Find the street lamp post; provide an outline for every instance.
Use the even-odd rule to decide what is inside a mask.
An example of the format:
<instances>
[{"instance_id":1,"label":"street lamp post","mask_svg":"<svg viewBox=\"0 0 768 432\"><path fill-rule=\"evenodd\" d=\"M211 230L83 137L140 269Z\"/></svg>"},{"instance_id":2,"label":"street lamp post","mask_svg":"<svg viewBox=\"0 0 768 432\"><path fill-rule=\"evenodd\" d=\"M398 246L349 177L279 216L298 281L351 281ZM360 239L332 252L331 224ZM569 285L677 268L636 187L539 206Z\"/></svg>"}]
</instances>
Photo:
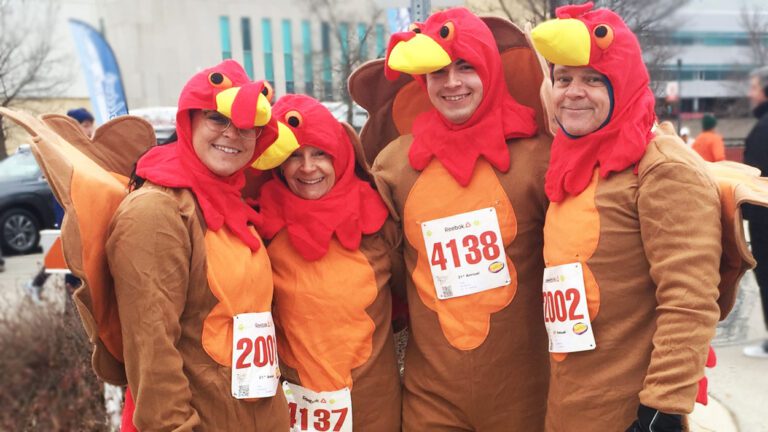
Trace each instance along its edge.
<instances>
[{"instance_id":1,"label":"street lamp post","mask_svg":"<svg viewBox=\"0 0 768 432\"><path fill-rule=\"evenodd\" d=\"M411 0L411 22L421 22L425 21L428 17L430 13L431 9L431 0Z\"/></svg>"}]
</instances>

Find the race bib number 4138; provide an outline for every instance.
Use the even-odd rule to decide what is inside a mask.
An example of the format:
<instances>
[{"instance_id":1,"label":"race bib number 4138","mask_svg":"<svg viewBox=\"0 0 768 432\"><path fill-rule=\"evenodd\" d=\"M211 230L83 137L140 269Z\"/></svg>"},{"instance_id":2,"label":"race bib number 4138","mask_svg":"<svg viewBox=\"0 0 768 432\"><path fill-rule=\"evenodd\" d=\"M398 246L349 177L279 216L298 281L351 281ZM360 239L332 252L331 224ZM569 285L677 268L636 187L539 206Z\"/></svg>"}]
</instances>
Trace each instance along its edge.
<instances>
[{"instance_id":1,"label":"race bib number 4138","mask_svg":"<svg viewBox=\"0 0 768 432\"><path fill-rule=\"evenodd\" d=\"M280 375L275 337L274 323L270 312L237 314L234 318L233 338L232 379L231 386L233 398L241 399L270 397L275 396Z\"/></svg>"},{"instance_id":2,"label":"race bib number 4138","mask_svg":"<svg viewBox=\"0 0 768 432\"><path fill-rule=\"evenodd\" d=\"M421 227L437 297L441 300L468 295L508 285L511 281L498 220L495 208L490 207L447 217L423 222Z\"/></svg>"}]
</instances>

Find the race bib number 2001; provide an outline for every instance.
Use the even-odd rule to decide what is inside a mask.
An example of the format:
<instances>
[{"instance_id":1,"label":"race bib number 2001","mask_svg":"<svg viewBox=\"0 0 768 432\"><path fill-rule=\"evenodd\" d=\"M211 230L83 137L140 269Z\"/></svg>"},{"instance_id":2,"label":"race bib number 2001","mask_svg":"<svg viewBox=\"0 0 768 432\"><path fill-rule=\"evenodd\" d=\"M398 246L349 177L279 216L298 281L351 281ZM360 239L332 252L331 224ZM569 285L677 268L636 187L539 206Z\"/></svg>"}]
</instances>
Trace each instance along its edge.
<instances>
[{"instance_id":1,"label":"race bib number 2001","mask_svg":"<svg viewBox=\"0 0 768 432\"><path fill-rule=\"evenodd\" d=\"M238 399L245 399L271 397L276 394L280 374L276 344L274 323L270 312L237 314L234 318L233 338L232 379L231 386L232 396Z\"/></svg>"},{"instance_id":2,"label":"race bib number 2001","mask_svg":"<svg viewBox=\"0 0 768 432\"><path fill-rule=\"evenodd\" d=\"M511 280L498 220L495 207L482 209L424 222L421 226L437 298L446 299L468 295L508 285Z\"/></svg>"},{"instance_id":3,"label":"race bib number 2001","mask_svg":"<svg viewBox=\"0 0 768 432\"><path fill-rule=\"evenodd\" d=\"M348 387L337 391L321 392L315 392L301 386L284 381L283 388L289 408L291 423L291 432L324 432L328 431L339 432L353 432L352 417L351 393Z\"/></svg>"}]
</instances>

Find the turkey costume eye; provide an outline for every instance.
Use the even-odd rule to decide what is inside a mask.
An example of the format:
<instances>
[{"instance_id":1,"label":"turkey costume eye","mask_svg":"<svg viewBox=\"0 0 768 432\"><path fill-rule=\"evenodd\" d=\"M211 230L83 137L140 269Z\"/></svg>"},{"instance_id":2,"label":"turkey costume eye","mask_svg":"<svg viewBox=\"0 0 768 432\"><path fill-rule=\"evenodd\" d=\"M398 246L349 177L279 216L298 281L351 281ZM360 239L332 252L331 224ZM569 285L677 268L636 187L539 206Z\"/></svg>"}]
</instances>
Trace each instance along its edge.
<instances>
[{"instance_id":1,"label":"turkey costume eye","mask_svg":"<svg viewBox=\"0 0 768 432\"><path fill-rule=\"evenodd\" d=\"M263 84L264 86L261 92L267 99L271 104L274 94L274 93L273 89L269 83L270 82L264 81Z\"/></svg>"},{"instance_id":2,"label":"turkey costume eye","mask_svg":"<svg viewBox=\"0 0 768 432\"><path fill-rule=\"evenodd\" d=\"M593 32L597 46L602 49L605 49L612 44L614 38L614 34L613 29L609 26L605 24L601 24L594 28Z\"/></svg>"},{"instance_id":3,"label":"turkey costume eye","mask_svg":"<svg viewBox=\"0 0 768 432\"><path fill-rule=\"evenodd\" d=\"M296 128L302 125L303 119L301 115L298 111L293 110L286 113L285 117L286 123L292 127Z\"/></svg>"},{"instance_id":4,"label":"turkey costume eye","mask_svg":"<svg viewBox=\"0 0 768 432\"><path fill-rule=\"evenodd\" d=\"M441 38L447 41L449 41L453 39L455 35L455 27L453 23L449 21L444 24L441 28L439 33Z\"/></svg>"},{"instance_id":5,"label":"turkey costume eye","mask_svg":"<svg viewBox=\"0 0 768 432\"><path fill-rule=\"evenodd\" d=\"M232 83L231 80L221 73L217 72L213 72L208 76L208 80L211 85L215 88L222 89L226 89L232 87Z\"/></svg>"},{"instance_id":6,"label":"turkey costume eye","mask_svg":"<svg viewBox=\"0 0 768 432\"><path fill-rule=\"evenodd\" d=\"M421 29L419 25L416 23L412 23L411 25L410 23L408 30L418 34L419 33L421 33Z\"/></svg>"}]
</instances>

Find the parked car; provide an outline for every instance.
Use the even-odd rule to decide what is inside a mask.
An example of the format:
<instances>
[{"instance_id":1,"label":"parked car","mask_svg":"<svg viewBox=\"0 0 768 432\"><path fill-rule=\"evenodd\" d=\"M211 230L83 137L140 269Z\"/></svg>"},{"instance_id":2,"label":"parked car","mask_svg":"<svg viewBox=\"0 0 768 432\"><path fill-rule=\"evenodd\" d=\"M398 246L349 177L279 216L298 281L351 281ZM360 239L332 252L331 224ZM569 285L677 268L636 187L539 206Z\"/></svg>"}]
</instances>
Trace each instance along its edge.
<instances>
[{"instance_id":1,"label":"parked car","mask_svg":"<svg viewBox=\"0 0 768 432\"><path fill-rule=\"evenodd\" d=\"M347 122L348 105L343 102L337 101L325 101L321 102L332 114L337 120ZM367 120L368 116L367 111L357 104L353 104L353 111L352 126L359 132Z\"/></svg>"},{"instance_id":2,"label":"parked car","mask_svg":"<svg viewBox=\"0 0 768 432\"><path fill-rule=\"evenodd\" d=\"M40 237L39 230L44 229L54 228L55 220L52 192L33 156L28 146L22 146L16 152L0 162L0 246L4 254L24 254L32 252L37 249Z\"/></svg>"},{"instance_id":3,"label":"parked car","mask_svg":"<svg viewBox=\"0 0 768 432\"><path fill-rule=\"evenodd\" d=\"M131 109L129 114L141 117L149 122L154 129L158 145L162 145L176 140L175 130L175 126L177 107L148 107L142 108Z\"/></svg>"}]
</instances>

